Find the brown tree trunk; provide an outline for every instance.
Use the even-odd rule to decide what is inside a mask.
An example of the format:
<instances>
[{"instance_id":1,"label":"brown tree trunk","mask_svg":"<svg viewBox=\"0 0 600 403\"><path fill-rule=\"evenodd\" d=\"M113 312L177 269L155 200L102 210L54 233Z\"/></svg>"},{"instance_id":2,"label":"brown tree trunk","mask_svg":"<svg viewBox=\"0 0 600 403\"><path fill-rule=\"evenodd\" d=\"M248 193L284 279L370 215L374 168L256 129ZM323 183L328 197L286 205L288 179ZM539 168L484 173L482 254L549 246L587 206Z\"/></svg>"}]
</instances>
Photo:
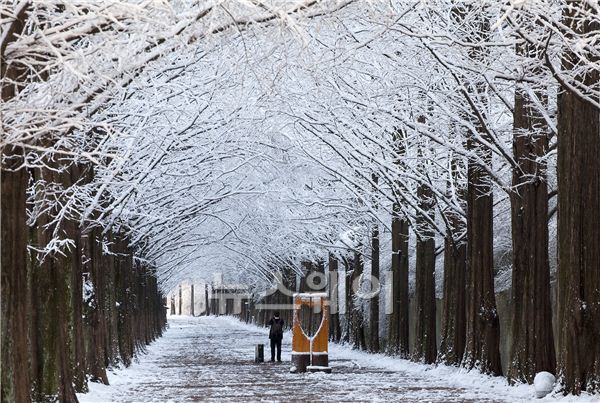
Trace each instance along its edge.
<instances>
[{"instance_id":1,"label":"brown tree trunk","mask_svg":"<svg viewBox=\"0 0 600 403\"><path fill-rule=\"evenodd\" d=\"M102 257L103 261L104 289L104 309L106 321L105 346L105 365L108 367L117 364L118 350L117 319L115 289L115 262L117 258L113 253L119 253L118 246L118 238L111 230L107 235L107 241L110 245L114 245L111 249L112 254L104 254ZM149 291L144 289L146 293Z\"/></svg>"},{"instance_id":2,"label":"brown tree trunk","mask_svg":"<svg viewBox=\"0 0 600 403\"><path fill-rule=\"evenodd\" d=\"M416 248L416 280L415 287L416 317L416 332L413 359L425 363L431 363L435 362L437 354L436 329L435 274L435 246L434 233L429 222L425 220L423 214L428 214L430 219L434 219L433 211L434 201L433 195L429 185L422 184L418 186L417 194L420 209L424 212L418 212L417 217L418 230Z\"/></svg>"},{"instance_id":3,"label":"brown tree trunk","mask_svg":"<svg viewBox=\"0 0 600 403\"><path fill-rule=\"evenodd\" d=\"M92 381L108 384L105 361L105 346L104 344L106 328L104 311L104 280L101 261L102 261L101 237L99 234L99 229L94 228L86 235L84 245L84 255L89 258L84 260L85 267L84 271L88 273L88 282L93 289L85 307L86 325L86 330L88 334L88 357L87 362L88 368L87 373L89 374Z\"/></svg>"},{"instance_id":4,"label":"brown tree trunk","mask_svg":"<svg viewBox=\"0 0 600 403\"><path fill-rule=\"evenodd\" d=\"M392 264L391 268L392 276L392 303L391 312L389 320L388 343L388 352L395 355L397 354L404 358L408 358L409 354L409 322L408 318L409 312L409 297L408 242L408 221L404 219L400 218L400 207L396 202L393 207L394 214L392 218Z\"/></svg>"},{"instance_id":5,"label":"brown tree trunk","mask_svg":"<svg viewBox=\"0 0 600 403\"><path fill-rule=\"evenodd\" d=\"M82 374L83 368L76 363L76 355L83 356L83 344L76 345L75 335L82 333L81 311L77 311L81 304L81 299L75 300L79 291L74 291L80 267L80 257L77 248L77 225L65 217L61 223L51 223L50 219L58 214L57 208L45 205L45 200L41 199L37 201L49 210L40 215L36 223L35 237L32 241L38 250L45 248L54 237L69 238L75 242L75 247L71 247L61 253L32 253L31 268L32 298L36 311L32 325L35 329L31 351L35 358L31 362L36 364L32 371L35 377L34 388L36 400L44 400L56 395L60 401L68 402L76 401L74 371L78 371L78 388L85 390L85 378ZM58 192L72 185L71 168L59 166L53 161L46 161L61 171L55 171L45 167L35 170L34 178L46 188Z\"/></svg>"},{"instance_id":6,"label":"brown tree trunk","mask_svg":"<svg viewBox=\"0 0 600 403\"><path fill-rule=\"evenodd\" d=\"M542 371L555 372L556 365L552 324L552 314L550 294L550 274L548 252L548 193L545 158L548 150L548 129L543 118L519 82L515 93L513 153L518 166L513 169L513 190L510 196L511 204L512 239L512 309L512 349L511 364L508 375L510 380L532 383L536 373Z\"/></svg>"},{"instance_id":7,"label":"brown tree trunk","mask_svg":"<svg viewBox=\"0 0 600 403\"><path fill-rule=\"evenodd\" d=\"M351 342L354 348L365 350L367 348L366 343L366 337L364 325L364 317L362 307L363 300L360 296L360 294L354 291L354 288L359 289L361 279L363 272L363 259L361 253L355 253L354 257L352 274L351 278L352 290L349 309L352 309L351 318Z\"/></svg>"},{"instance_id":8,"label":"brown tree trunk","mask_svg":"<svg viewBox=\"0 0 600 403\"><path fill-rule=\"evenodd\" d=\"M178 315L182 315L182 299L183 301L182 294L182 287L180 284L178 287L178 298L179 296L178 303ZM219 309L219 314L223 313L222 312L221 313Z\"/></svg>"},{"instance_id":9,"label":"brown tree trunk","mask_svg":"<svg viewBox=\"0 0 600 403\"><path fill-rule=\"evenodd\" d=\"M125 255L117 257L116 268L116 276L115 280L117 289L116 295L118 319L119 351L121 359L125 366L129 366L134 354L134 338L133 323L135 316L135 304L133 298L133 293L130 288L134 278L134 265L131 253L128 249L126 240L122 237L119 241L119 250Z\"/></svg>"},{"instance_id":10,"label":"brown tree trunk","mask_svg":"<svg viewBox=\"0 0 600 403\"><path fill-rule=\"evenodd\" d=\"M444 242L444 278L440 349L438 359L448 365L460 365L464 354L466 331L466 303L465 299L467 243L465 239L465 222L458 212L449 210L443 213L448 227ZM459 185L459 173L462 166L455 159L452 163L451 181L455 182L453 188L458 188L457 195L460 203L464 204L466 195L463 188Z\"/></svg>"},{"instance_id":11,"label":"brown tree trunk","mask_svg":"<svg viewBox=\"0 0 600 403\"><path fill-rule=\"evenodd\" d=\"M594 392L600 391L600 346L598 339L600 332L600 142L600 110L591 103L567 88L562 88L558 101L558 253L559 339L558 370L564 392L578 394L583 390ZM590 21L598 16L592 8L582 2L564 9L564 23L578 35L598 31L598 24ZM562 69L568 72L578 65L590 63L571 53L565 53ZM575 77L581 86L597 86L600 78L598 69L584 76ZM595 55L583 55L597 62ZM596 102L600 101L599 97L593 96Z\"/></svg>"},{"instance_id":12,"label":"brown tree trunk","mask_svg":"<svg viewBox=\"0 0 600 403\"><path fill-rule=\"evenodd\" d=\"M72 259L71 283L72 323L72 330L73 350L72 354L73 368L73 385L76 392L87 392L86 369L86 362L83 315L83 295L82 291L83 283L82 260L81 251L81 233L77 223L70 220L67 224L67 232L74 241L75 245L71 253Z\"/></svg>"},{"instance_id":13,"label":"brown tree trunk","mask_svg":"<svg viewBox=\"0 0 600 403\"><path fill-rule=\"evenodd\" d=\"M371 259L371 287L375 293L370 300L370 310L369 327L370 335L369 350L376 353L380 351L379 336L379 312L380 294L379 290L375 291L373 282L377 282L378 285L380 270L380 259L379 255L380 251L379 238L379 226L377 221L374 220L371 238L371 250L372 254Z\"/></svg>"},{"instance_id":14,"label":"brown tree trunk","mask_svg":"<svg viewBox=\"0 0 600 403\"><path fill-rule=\"evenodd\" d=\"M23 162L21 150L6 146L1 151L0 159L4 161L0 171L0 187L1 263L1 352L1 389L0 396L2 401L30 402L29 351L27 336L29 331L28 326L29 307L27 293L28 285L27 248L28 229L26 225L26 193L28 181L28 172L20 166Z\"/></svg>"},{"instance_id":15,"label":"brown tree trunk","mask_svg":"<svg viewBox=\"0 0 600 403\"><path fill-rule=\"evenodd\" d=\"M210 315L210 305L208 289L208 284L205 284L205 315L208 316ZM174 310L174 303L172 303L173 308L171 309Z\"/></svg>"},{"instance_id":16,"label":"brown tree trunk","mask_svg":"<svg viewBox=\"0 0 600 403\"><path fill-rule=\"evenodd\" d=\"M462 363L468 368L478 367L482 372L497 375L502 375L502 371L499 350L499 320L496 307L494 288L493 248L493 196L489 177L483 168L472 161L468 162L467 218L467 232L468 236L467 261L468 280L467 285L467 319L465 354ZM480 147L475 149L472 144L469 148L480 156L486 164L491 162L491 153L487 150Z\"/></svg>"},{"instance_id":17,"label":"brown tree trunk","mask_svg":"<svg viewBox=\"0 0 600 403\"><path fill-rule=\"evenodd\" d=\"M353 259L349 259L343 258L345 269L344 275L345 287L345 307L344 318L345 324L342 339L345 343L350 343L351 338L351 334L353 310L353 299L354 293L352 287L352 279L353 267L354 263Z\"/></svg>"},{"instance_id":18,"label":"brown tree trunk","mask_svg":"<svg viewBox=\"0 0 600 403\"><path fill-rule=\"evenodd\" d=\"M191 316L195 316L195 312L194 305L195 301L194 300L194 285L192 282L190 285L190 294L191 306L191 310L190 312Z\"/></svg>"},{"instance_id":19,"label":"brown tree trunk","mask_svg":"<svg viewBox=\"0 0 600 403\"><path fill-rule=\"evenodd\" d=\"M408 248L409 235L408 228L408 221L402 216L400 201L407 190L400 180L394 184L394 192L395 200L392 207L393 211L392 218L392 237L391 286L392 304L388 332L388 353L395 355L399 355L403 358L409 358L409 281ZM396 156L394 163L400 171L405 169L403 160L406 150L406 131L396 130L393 134L393 146Z\"/></svg>"},{"instance_id":20,"label":"brown tree trunk","mask_svg":"<svg viewBox=\"0 0 600 403\"><path fill-rule=\"evenodd\" d=\"M485 113L482 105L485 105L486 82L482 78L461 90L470 109L470 116L466 116L477 128L478 133L470 134L467 140L466 148L477 157L469 159L467 169L467 233L468 243L467 247L466 328L466 341L463 365L468 368L478 367L482 372L497 375L502 374L499 350L499 320L496 307L494 288L493 249L493 201L491 180L484 166L491 166L492 156L490 150L476 140L478 136L483 136L489 143L491 139L483 126L485 122ZM489 39L489 14L485 2L479 10L473 7L479 7L478 3L454 2L451 12L453 20L457 25L467 30L463 32L464 40L475 45L469 48L469 58L478 64L485 61L487 48L480 45ZM471 19L468 24L464 24L467 17Z\"/></svg>"},{"instance_id":21,"label":"brown tree trunk","mask_svg":"<svg viewBox=\"0 0 600 403\"><path fill-rule=\"evenodd\" d=\"M73 302L71 293L73 276L73 254L67 251L65 256L56 257L53 265L55 288L56 292L54 301L57 336L54 341L54 346L58 361L58 397L60 402L77 402L75 391L73 384L73 375L74 361L71 353L73 350L73 339L70 331L73 327Z\"/></svg>"},{"instance_id":22,"label":"brown tree trunk","mask_svg":"<svg viewBox=\"0 0 600 403\"><path fill-rule=\"evenodd\" d=\"M330 253L328 266L329 274L329 288L330 310L330 341L339 342L341 338L341 330L339 316L339 289L338 260Z\"/></svg>"},{"instance_id":23,"label":"brown tree trunk","mask_svg":"<svg viewBox=\"0 0 600 403\"><path fill-rule=\"evenodd\" d=\"M465 349L466 314L465 301L466 259L467 246L466 242L454 240L452 233L445 237L444 256L444 290L440 348L439 357L440 361L448 365L459 365L463 357Z\"/></svg>"},{"instance_id":24,"label":"brown tree trunk","mask_svg":"<svg viewBox=\"0 0 600 403\"><path fill-rule=\"evenodd\" d=\"M0 148L0 275L1 279L0 300L0 401L28 402L31 398L30 344L27 337L33 331L30 321L33 315L31 299L27 252L28 231L26 210L28 179L28 173L24 166L23 149L3 144ZM22 87L22 81L18 79L25 71L24 65L7 63L5 52L9 44L16 40L26 27L26 23L31 6L27 5L3 24L3 42L0 51L0 77L2 77L0 95L3 103L14 97ZM2 137L7 129L3 126L0 130ZM13 14L6 4L7 14Z\"/></svg>"}]
</instances>

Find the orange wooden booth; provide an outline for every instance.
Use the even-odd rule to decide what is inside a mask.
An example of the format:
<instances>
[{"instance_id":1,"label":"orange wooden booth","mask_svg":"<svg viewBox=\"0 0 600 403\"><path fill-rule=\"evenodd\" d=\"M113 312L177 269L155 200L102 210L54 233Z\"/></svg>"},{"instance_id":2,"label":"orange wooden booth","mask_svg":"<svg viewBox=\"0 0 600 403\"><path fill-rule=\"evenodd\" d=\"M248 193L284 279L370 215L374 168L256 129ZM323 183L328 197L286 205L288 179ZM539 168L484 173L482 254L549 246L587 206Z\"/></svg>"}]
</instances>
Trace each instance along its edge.
<instances>
[{"instance_id":1,"label":"orange wooden booth","mask_svg":"<svg viewBox=\"0 0 600 403\"><path fill-rule=\"evenodd\" d=\"M292 367L291 372L314 372L318 371L331 372L331 368L328 365L329 312L329 300L326 293L296 293L293 297L293 315L292 338ZM300 314L302 306L308 306L312 313L316 307L320 307L321 317L321 322L316 332L312 337L307 335L302 328Z\"/></svg>"}]
</instances>

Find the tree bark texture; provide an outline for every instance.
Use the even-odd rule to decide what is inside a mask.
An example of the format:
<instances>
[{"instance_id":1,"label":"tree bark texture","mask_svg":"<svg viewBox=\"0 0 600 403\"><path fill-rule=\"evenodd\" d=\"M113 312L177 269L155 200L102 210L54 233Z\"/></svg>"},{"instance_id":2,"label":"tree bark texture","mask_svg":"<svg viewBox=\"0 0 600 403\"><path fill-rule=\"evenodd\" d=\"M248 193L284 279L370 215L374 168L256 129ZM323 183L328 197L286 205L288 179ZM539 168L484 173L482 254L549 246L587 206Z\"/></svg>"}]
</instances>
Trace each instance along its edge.
<instances>
[{"instance_id":1,"label":"tree bark texture","mask_svg":"<svg viewBox=\"0 0 600 403\"><path fill-rule=\"evenodd\" d=\"M28 314L29 308L27 290L28 279L27 260L27 250L28 230L26 226L26 192L28 180L28 172L20 167L23 162L20 149L12 148L4 148L0 157L6 157L6 165L0 170L1 255L1 301L2 307L0 328L1 334L1 401L30 401L30 382L28 346Z\"/></svg>"},{"instance_id":2,"label":"tree bark texture","mask_svg":"<svg viewBox=\"0 0 600 403\"><path fill-rule=\"evenodd\" d=\"M518 84L515 94L513 153L517 165L513 170L512 191L510 195L512 232L512 326L512 352L508 377L513 381L532 383L536 373L542 371L555 372L556 363L552 325L552 311L550 293L550 273L548 251L548 191L545 158L548 151L548 129L543 118L522 86Z\"/></svg>"},{"instance_id":3,"label":"tree bark texture","mask_svg":"<svg viewBox=\"0 0 600 403\"><path fill-rule=\"evenodd\" d=\"M497 375L502 375L499 347L499 319L496 307L494 288L493 248L493 199L489 177L485 169L473 161L468 162L467 217L467 235L468 239L467 256L467 264L468 280L467 285L466 342L463 363L467 368L478 367L482 372ZM474 148L472 144L470 148L485 161L491 162L491 153L487 150L480 147Z\"/></svg>"},{"instance_id":4,"label":"tree bark texture","mask_svg":"<svg viewBox=\"0 0 600 403\"><path fill-rule=\"evenodd\" d=\"M444 289L442 311L441 339L440 344L439 360L448 365L459 365L462 360L465 348L466 316L465 286L466 280L466 258L467 246L466 242L455 239L454 234L450 233L445 237L444 252Z\"/></svg>"},{"instance_id":5,"label":"tree bark texture","mask_svg":"<svg viewBox=\"0 0 600 403\"><path fill-rule=\"evenodd\" d=\"M352 346L357 349L367 350L363 310L362 309L363 297L362 299L360 293L354 291L354 287L360 290L360 285L363 273L363 256L359 253L355 253L354 258L351 279L350 305L348 309L352 309L350 329L351 334L350 337Z\"/></svg>"},{"instance_id":6,"label":"tree bark texture","mask_svg":"<svg viewBox=\"0 0 600 403\"><path fill-rule=\"evenodd\" d=\"M415 289L416 315L416 332L413 359L420 362L429 363L435 362L437 355L436 328L435 274L435 243L433 230L428 222L424 219L424 214L428 214L429 218L433 218L434 201L432 192L428 185L422 184L418 186L417 195L419 202L419 206L422 211L418 213L417 218L418 230L416 248L416 276Z\"/></svg>"},{"instance_id":7,"label":"tree bark texture","mask_svg":"<svg viewBox=\"0 0 600 403\"><path fill-rule=\"evenodd\" d=\"M380 351L379 334L379 314L380 292L373 290L375 293L370 299L369 336L370 334L369 350L376 353ZM371 236L371 282L378 282L380 275L380 258L379 225L378 221L374 221ZM372 288L374 288L374 284L372 284Z\"/></svg>"},{"instance_id":8,"label":"tree bark texture","mask_svg":"<svg viewBox=\"0 0 600 403\"><path fill-rule=\"evenodd\" d=\"M331 254L329 258L328 268L329 272L329 297L331 306L330 307L330 340L334 342L339 342L341 339L341 330L339 308L339 273L338 268L339 264L337 259Z\"/></svg>"},{"instance_id":9,"label":"tree bark texture","mask_svg":"<svg viewBox=\"0 0 600 403\"><path fill-rule=\"evenodd\" d=\"M398 355L404 358L408 358L409 354L409 279L408 252L408 221L400 217L399 207L396 203L394 206L394 215L392 219L392 302L393 305L389 320L388 341L388 352L394 355Z\"/></svg>"},{"instance_id":10,"label":"tree bark texture","mask_svg":"<svg viewBox=\"0 0 600 403\"><path fill-rule=\"evenodd\" d=\"M598 340L600 333L600 140L600 110L582 96L567 88L562 88L558 100L558 256L559 336L558 370L564 392L578 394L583 390L594 392L600 391L600 344ZM593 24L584 16L585 12L596 13L582 3L577 7L564 8L564 23L577 33L588 33L598 29L597 24ZM586 61L566 50L563 62L563 70L568 72ZM596 70L584 76L576 76L575 80L582 86L598 85L599 74ZM596 95L594 101L600 101Z\"/></svg>"}]
</instances>

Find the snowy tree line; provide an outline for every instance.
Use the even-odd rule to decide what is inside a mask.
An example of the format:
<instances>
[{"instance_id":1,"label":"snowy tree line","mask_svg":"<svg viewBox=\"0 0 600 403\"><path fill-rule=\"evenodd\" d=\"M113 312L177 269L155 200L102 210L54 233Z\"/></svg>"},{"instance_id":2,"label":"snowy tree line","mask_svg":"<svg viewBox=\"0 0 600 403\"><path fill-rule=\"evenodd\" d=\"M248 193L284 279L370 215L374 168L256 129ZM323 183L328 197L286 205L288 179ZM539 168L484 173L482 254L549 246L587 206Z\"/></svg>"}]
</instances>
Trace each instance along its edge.
<instances>
[{"instance_id":1,"label":"snowy tree line","mask_svg":"<svg viewBox=\"0 0 600 403\"><path fill-rule=\"evenodd\" d=\"M208 277L215 271L260 289L273 282L273 274L304 274L318 266L343 266L350 282L367 273L377 277L391 270L393 308L380 328L380 296L364 301L352 297L351 341L372 351L383 350L424 362L442 362L501 375L495 283L511 282L513 326L509 380L531 382L536 372L546 370L559 375L565 393L598 389L600 353L594 341L599 333L600 200L598 46L598 5L592 1L397 1L391 2L226 2L152 1L116 2L4 1L2 9L2 346L13 352L2 356L2 397L74 399L73 391L85 389L85 381L73 382L80 308L99 311L83 299L85 289L112 289L105 301L123 302L116 285L159 281L147 298L158 298L186 278ZM107 331L95 329L84 339L109 338L81 347L104 367L120 359L89 346L115 346ZM416 300L417 343L408 346L408 295ZM443 302L440 346L435 339L436 271ZM558 288L558 335L552 332L551 281ZM153 337L160 333L161 318L139 324ZM119 273L143 269L153 274L120 280ZM24 335L35 329L47 339L48 346ZM49 347L69 339L59 358ZM36 315L41 305L57 308L55 314ZM102 320L114 324L118 315L112 307ZM140 305L158 316L161 305ZM77 373L100 379L89 367Z\"/></svg>"}]
</instances>

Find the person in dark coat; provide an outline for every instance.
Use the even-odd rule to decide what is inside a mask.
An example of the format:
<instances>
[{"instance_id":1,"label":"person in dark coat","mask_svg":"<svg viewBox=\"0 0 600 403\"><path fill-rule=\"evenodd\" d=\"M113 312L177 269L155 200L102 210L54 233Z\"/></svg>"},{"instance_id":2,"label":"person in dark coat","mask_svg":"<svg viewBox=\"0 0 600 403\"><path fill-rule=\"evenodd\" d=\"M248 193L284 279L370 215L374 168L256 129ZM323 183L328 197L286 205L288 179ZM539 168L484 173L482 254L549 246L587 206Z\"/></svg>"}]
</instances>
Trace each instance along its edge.
<instances>
[{"instance_id":1,"label":"person in dark coat","mask_svg":"<svg viewBox=\"0 0 600 403\"><path fill-rule=\"evenodd\" d=\"M270 330L269 336L271 349L271 362L275 362L275 352L277 349L277 361L281 363L281 348L282 344L283 332L284 321L279 317L279 312L275 312L273 318L271 318L269 322Z\"/></svg>"}]
</instances>

